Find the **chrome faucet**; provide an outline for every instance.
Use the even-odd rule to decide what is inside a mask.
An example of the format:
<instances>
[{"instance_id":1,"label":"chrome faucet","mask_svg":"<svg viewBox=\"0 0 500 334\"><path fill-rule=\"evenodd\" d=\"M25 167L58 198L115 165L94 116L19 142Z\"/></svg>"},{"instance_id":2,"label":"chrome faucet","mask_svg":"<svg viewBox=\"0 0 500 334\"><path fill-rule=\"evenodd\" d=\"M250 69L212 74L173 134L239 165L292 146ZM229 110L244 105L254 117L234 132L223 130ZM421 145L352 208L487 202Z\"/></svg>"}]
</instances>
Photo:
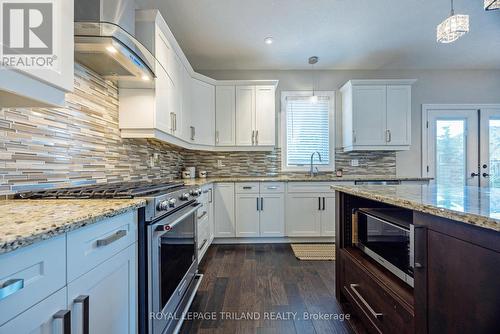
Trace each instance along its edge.
<instances>
[{"instance_id":1,"label":"chrome faucet","mask_svg":"<svg viewBox=\"0 0 500 334\"><path fill-rule=\"evenodd\" d=\"M313 177L317 174L319 173L319 171L317 167L314 168L313 162L314 156L317 152L319 159L319 161L322 162L321 154L317 151L316 151L311 154L310 163L310 176Z\"/></svg>"}]
</instances>

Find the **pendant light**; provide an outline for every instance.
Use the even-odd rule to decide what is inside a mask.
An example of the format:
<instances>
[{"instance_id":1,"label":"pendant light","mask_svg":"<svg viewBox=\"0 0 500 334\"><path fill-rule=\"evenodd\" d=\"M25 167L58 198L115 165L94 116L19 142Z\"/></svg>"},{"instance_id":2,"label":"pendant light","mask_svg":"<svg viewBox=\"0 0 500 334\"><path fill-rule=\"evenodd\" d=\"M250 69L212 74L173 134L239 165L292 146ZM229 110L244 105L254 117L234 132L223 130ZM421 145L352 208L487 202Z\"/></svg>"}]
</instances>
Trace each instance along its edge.
<instances>
[{"instance_id":1,"label":"pendant light","mask_svg":"<svg viewBox=\"0 0 500 334\"><path fill-rule=\"evenodd\" d=\"M317 56L313 56L308 59L308 63L311 65L312 69L312 95L310 99L311 103L316 104L318 103L318 96L315 95L315 80L314 65L318 62L319 58Z\"/></svg>"},{"instance_id":2,"label":"pendant light","mask_svg":"<svg viewBox=\"0 0 500 334\"><path fill-rule=\"evenodd\" d=\"M493 10L500 9L500 0L484 0L484 6L485 10L490 11L488 10Z\"/></svg>"},{"instance_id":3,"label":"pendant light","mask_svg":"<svg viewBox=\"0 0 500 334\"><path fill-rule=\"evenodd\" d=\"M469 31L469 15L455 14L454 9L453 0L451 0L451 11L450 16L437 26L437 41L441 43L450 43L455 41Z\"/></svg>"}]
</instances>

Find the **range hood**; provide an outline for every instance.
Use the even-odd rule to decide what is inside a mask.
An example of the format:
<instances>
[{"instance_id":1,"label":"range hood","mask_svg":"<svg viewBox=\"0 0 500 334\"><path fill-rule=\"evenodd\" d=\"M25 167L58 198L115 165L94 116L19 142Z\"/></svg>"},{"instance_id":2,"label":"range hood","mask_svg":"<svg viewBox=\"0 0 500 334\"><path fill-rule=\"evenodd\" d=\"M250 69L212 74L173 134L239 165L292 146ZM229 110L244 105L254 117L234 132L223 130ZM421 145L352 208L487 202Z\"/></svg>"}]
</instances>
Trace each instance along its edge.
<instances>
[{"instance_id":1,"label":"range hood","mask_svg":"<svg viewBox=\"0 0 500 334\"><path fill-rule=\"evenodd\" d=\"M117 82L118 86L128 88L154 88L154 83L156 59L145 46L135 39L135 0L75 0L75 61L93 70L106 79Z\"/></svg>"}]
</instances>

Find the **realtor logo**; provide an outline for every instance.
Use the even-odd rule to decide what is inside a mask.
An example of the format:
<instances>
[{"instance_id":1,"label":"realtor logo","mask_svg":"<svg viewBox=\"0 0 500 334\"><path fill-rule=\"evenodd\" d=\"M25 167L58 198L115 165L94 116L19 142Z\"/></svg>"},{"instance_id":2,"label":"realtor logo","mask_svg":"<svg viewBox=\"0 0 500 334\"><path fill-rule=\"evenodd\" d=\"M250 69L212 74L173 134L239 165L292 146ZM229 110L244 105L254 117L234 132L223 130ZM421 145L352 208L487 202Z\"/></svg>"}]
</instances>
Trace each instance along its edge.
<instances>
[{"instance_id":1,"label":"realtor logo","mask_svg":"<svg viewBox=\"0 0 500 334\"><path fill-rule=\"evenodd\" d=\"M2 46L2 65L10 67L52 67L53 63L56 58L53 51L54 37L54 26L53 22L54 16L54 7L53 0L38 1L36 0L29 2L17 0L0 0L1 6L1 16L2 22L1 26Z\"/></svg>"}]
</instances>

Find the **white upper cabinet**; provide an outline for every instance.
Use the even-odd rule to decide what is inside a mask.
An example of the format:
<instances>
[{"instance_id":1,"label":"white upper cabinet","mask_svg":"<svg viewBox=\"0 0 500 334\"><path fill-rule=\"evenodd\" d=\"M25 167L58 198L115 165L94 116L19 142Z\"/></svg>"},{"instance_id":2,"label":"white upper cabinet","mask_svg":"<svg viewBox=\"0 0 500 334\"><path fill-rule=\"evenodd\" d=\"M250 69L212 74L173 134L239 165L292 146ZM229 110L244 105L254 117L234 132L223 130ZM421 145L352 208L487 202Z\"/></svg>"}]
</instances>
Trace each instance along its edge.
<instances>
[{"instance_id":1,"label":"white upper cabinet","mask_svg":"<svg viewBox=\"0 0 500 334\"><path fill-rule=\"evenodd\" d=\"M411 86L416 80L351 80L341 88L342 97L343 145L345 151L382 150L408 150L411 143Z\"/></svg>"},{"instance_id":2,"label":"white upper cabinet","mask_svg":"<svg viewBox=\"0 0 500 334\"><path fill-rule=\"evenodd\" d=\"M142 89L120 88L120 107L119 122L122 138L153 138L190 149L209 150L251 150L258 145L260 150L270 150L275 144L275 89L278 82L274 80L240 81L218 81L194 72L171 31L158 10L137 10L136 15L136 37L156 57L154 88Z\"/></svg>"},{"instance_id":3,"label":"white upper cabinet","mask_svg":"<svg viewBox=\"0 0 500 334\"><path fill-rule=\"evenodd\" d=\"M387 145L391 146L406 145L410 145L411 141L411 86L405 85L387 86L387 117L386 121L387 127Z\"/></svg>"},{"instance_id":4,"label":"white upper cabinet","mask_svg":"<svg viewBox=\"0 0 500 334\"><path fill-rule=\"evenodd\" d=\"M236 89L236 146L253 146L255 142L255 86L237 86Z\"/></svg>"},{"instance_id":5,"label":"white upper cabinet","mask_svg":"<svg viewBox=\"0 0 500 334\"><path fill-rule=\"evenodd\" d=\"M275 120L276 116L275 109L275 86L256 86L256 102L255 123L256 137L255 139L256 145L267 146L275 146Z\"/></svg>"},{"instance_id":6,"label":"white upper cabinet","mask_svg":"<svg viewBox=\"0 0 500 334\"><path fill-rule=\"evenodd\" d=\"M275 86L236 86L236 146L275 146Z\"/></svg>"},{"instance_id":7,"label":"white upper cabinet","mask_svg":"<svg viewBox=\"0 0 500 334\"><path fill-rule=\"evenodd\" d=\"M73 90L74 80L74 8L73 1L60 1L59 6L55 6L53 15L54 19L53 32L53 54L58 58L52 67L32 69L8 69L4 68L0 69L0 107L33 107L56 106L64 106L65 102L65 93Z\"/></svg>"},{"instance_id":8,"label":"white upper cabinet","mask_svg":"<svg viewBox=\"0 0 500 334\"><path fill-rule=\"evenodd\" d=\"M212 85L197 79L192 79L191 95L192 95L190 135L190 141L196 144L205 145L215 145L215 87Z\"/></svg>"},{"instance_id":9,"label":"white upper cabinet","mask_svg":"<svg viewBox=\"0 0 500 334\"><path fill-rule=\"evenodd\" d=\"M235 146L236 142L235 131L235 98L235 86L232 85L228 86L216 86L216 131L215 140L217 146Z\"/></svg>"}]
</instances>

